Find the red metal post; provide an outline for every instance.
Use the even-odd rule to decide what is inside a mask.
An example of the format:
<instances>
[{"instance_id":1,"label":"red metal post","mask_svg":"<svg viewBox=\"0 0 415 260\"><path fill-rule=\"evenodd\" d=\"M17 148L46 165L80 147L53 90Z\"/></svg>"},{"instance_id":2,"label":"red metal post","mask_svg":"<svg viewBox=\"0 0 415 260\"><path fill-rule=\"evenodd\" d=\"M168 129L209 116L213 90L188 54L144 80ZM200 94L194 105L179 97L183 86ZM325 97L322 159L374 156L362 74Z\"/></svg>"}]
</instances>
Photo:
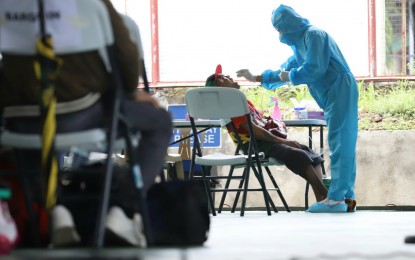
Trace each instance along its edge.
<instances>
[{"instance_id":1,"label":"red metal post","mask_svg":"<svg viewBox=\"0 0 415 260\"><path fill-rule=\"evenodd\" d=\"M151 19L151 44L152 74L152 80L151 80L153 87L157 85L160 81L159 66L159 43L158 22L158 0L149 0L151 1L150 5Z\"/></svg>"},{"instance_id":2,"label":"red metal post","mask_svg":"<svg viewBox=\"0 0 415 260\"><path fill-rule=\"evenodd\" d=\"M376 0L368 0L368 36L369 65L369 71L370 77L374 77L377 76L377 66L376 45Z\"/></svg>"}]
</instances>

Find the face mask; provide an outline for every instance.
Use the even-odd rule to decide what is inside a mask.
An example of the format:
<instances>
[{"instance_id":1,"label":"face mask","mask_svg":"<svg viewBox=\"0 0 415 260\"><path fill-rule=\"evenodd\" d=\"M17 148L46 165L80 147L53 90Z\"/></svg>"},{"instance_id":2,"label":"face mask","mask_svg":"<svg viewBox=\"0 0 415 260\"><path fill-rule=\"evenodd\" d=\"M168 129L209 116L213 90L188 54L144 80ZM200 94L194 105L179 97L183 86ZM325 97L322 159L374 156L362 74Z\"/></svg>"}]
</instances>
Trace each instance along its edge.
<instances>
[{"instance_id":1,"label":"face mask","mask_svg":"<svg viewBox=\"0 0 415 260\"><path fill-rule=\"evenodd\" d=\"M280 34L279 37L280 42L288 45L294 45L293 42L292 42L287 38L282 35L284 34Z\"/></svg>"}]
</instances>

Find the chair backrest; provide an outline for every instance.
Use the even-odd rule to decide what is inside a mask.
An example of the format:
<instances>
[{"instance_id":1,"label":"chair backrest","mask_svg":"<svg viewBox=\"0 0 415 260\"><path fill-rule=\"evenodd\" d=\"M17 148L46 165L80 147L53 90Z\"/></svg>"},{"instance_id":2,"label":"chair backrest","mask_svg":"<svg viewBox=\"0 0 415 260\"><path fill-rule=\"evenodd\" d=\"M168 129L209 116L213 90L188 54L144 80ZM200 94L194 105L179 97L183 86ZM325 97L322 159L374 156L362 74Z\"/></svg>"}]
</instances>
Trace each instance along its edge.
<instances>
[{"instance_id":1,"label":"chair backrest","mask_svg":"<svg viewBox=\"0 0 415 260\"><path fill-rule=\"evenodd\" d=\"M137 45L139 57L140 67L140 75L142 78L144 86L144 90L147 92L150 92L150 89L146 73L144 58L144 53L139 28L135 21L130 17L126 15L122 14L119 14L123 17L124 23L128 29L130 33L130 36L133 42L135 42Z\"/></svg>"},{"instance_id":2,"label":"chair backrest","mask_svg":"<svg viewBox=\"0 0 415 260\"><path fill-rule=\"evenodd\" d=\"M237 89L221 87L213 87L211 88L195 88L187 90L185 94L185 100L189 116L194 118L211 119L228 119L249 114L249 110L246 97L244 93Z\"/></svg>"},{"instance_id":3,"label":"chair backrest","mask_svg":"<svg viewBox=\"0 0 415 260\"><path fill-rule=\"evenodd\" d=\"M109 130L105 129L94 129L90 131L79 131L57 135L55 145L64 149L76 145L77 141L81 145L95 137L93 144L106 141L105 146L106 154L110 155L114 153L118 131L118 125L121 120L120 112L122 93L120 73L114 51L114 37L109 13L103 1L99 0L42 0L44 4L45 30L46 35L50 35L53 41L53 50L58 55L73 54L94 51L98 51L106 67L109 77L111 90L115 90L112 97L111 113L106 113L106 117L110 118L108 125ZM40 34L40 26L38 0L0 0L0 53L5 54L27 56L32 56L36 54L35 40ZM105 217L108 211L109 200L111 188L113 158L107 155L104 181L95 233L94 245L101 248L104 241ZM120 135L127 141L127 153L131 155L129 165L135 180L141 180L136 182L137 188L142 189L142 177L135 159L134 152L135 144L139 142L133 139L129 134L121 133ZM23 136L27 138L21 148L26 148L33 143L33 148L42 148L42 144L38 143L40 136L37 134ZM148 223L145 202L140 192L141 197L137 199L141 205L144 225L144 231L148 238ZM12 147L19 147L19 141L5 143L12 136L17 138L22 137L19 133L11 132L7 138L3 132L0 136L3 143ZM56 172L49 175L55 178L49 178L48 183L56 183ZM51 194L55 188L51 184L48 188L48 198L56 194ZM48 205L53 206L53 198Z\"/></svg>"},{"instance_id":4,"label":"chair backrest","mask_svg":"<svg viewBox=\"0 0 415 260\"><path fill-rule=\"evenodd\" d=\"M139 28L135 21L130 17L124 14L120 14L123 19L124 23L128 29L130 33L131 40L137 45L139 56L140 60L144 58L144 54Z\"/></svg>"},{"instance_id":5,"label":"chair backrest","mask_svg":"<svg viewBox=\"0 0 415 260\"><path fill-rule=\"evenodd\" d=\"M114 74L116 66L109 50L114 44L114 39L110 16L107 8L101 0L43 0L45 23L45 33L52 36L53 44L53 50L57 55L74 54L95 51L99 53L106 67L108 74ZM36 37L40 36L40 25L38 0L0 0L0 53L18 56L36 56ZM100 94L91 93L81 98L73 101L58 103L56 111L56 115L80 111L95 104L100 98ZM5 107L4 112L4 117L38 117L40 113L40 106L21 106ZM13 145L12 141L8 143L9 145ZM110 86L117 87L114 83ZM5 136L1 135L2 141Z\"/></svg>"},{"instance_id":6,"label":"chair backrest","mask_svg":"<svg viewBox=\"0 0 415 260\"><path fill-rule=\"evenodd\" d=\"M112 71L106 47L112 45L114 41L108 12L104 4L99 0L43 0L45 9L45 23L46 33L52 35L54 43L54 50L56 54L63 54L84 52L94 50L98 50L106 66L108 71ZM0 0L0 52L18 55L34 55L36 51L35 44L35 39L40 33L40 25L38 17L39 12L38 5L36 0Z\"/></svg>"},{"instance_id":7,"label":"chair backrest","mask_svg":"<svg viewBox=\"0 0 415 260\"><path fill-rule=\"evenodd\" d=\"M242 116L249 118L248 123L250 140L249 146L244 148L244 153L248 154L249 156L254 153L257 154L257 150L256 141L253 135L252 123L250 119L250 112L245 94L238 89L222 87L213 87L211 88L195 88L187 90L185 94L185 100L191 123L193 132L196 130L194 122L194 118L211 119L217 119L221 120L223 126L228 125L237 140L238 145L235 153L237 154L242 146L243 143L232 122L231 118ZM203 154L199 148L197 152L200 157ZM198 139L195 144L199 145Z\"/></svg>"}]
</instances>

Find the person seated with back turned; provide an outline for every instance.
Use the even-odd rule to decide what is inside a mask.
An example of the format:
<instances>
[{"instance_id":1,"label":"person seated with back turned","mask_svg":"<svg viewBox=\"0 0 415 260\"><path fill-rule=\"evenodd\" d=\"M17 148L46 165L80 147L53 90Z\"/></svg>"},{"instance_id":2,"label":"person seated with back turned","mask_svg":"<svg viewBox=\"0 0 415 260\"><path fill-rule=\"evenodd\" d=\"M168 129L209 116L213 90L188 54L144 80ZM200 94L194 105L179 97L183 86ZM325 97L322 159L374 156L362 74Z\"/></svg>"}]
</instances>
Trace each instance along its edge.
<instances>
[{"instance_id":1,"label":"person seated with back turned","mask_svg":"<svg viewBox=\"0 0 415 260\"><path fill-rule=\"evenodd\" d=\"M166 155L172 132L172 120L170 115L158 102L150 93L137 89L139 77L143 70L140 66L140 59L137 44L133 41L123 19L117 12L109 0L102 0L109 14L114 40L115 59L118 64L121 76L124 95L122 102L122 110L133 131L140 132L141 136L136 153L136 160L141 169L144 186L143 191L144 196L162 170L163 161ZM57 56L64 61L55 81L55 92L58 102L66 102L76 100L86 96L91 93L100 93L102 98L86 109L72 113L72 118L76 117L75 124L67 125L62 118L61 114L57 116L57 132L66 132L106 126L106 122L109 114L108 103L103 98L110 88L107 71L97 50ZM0 104L6 106L39 105L40 91L36 84L36 78L33 64L36 56L21 56L10 53L3 53L4 83L0 88ZM11 125L12 121L6 121L6 127L16 127L25 132L38 132L39 123L31 125L31 118L18 125ZM62 13L67 7L63 0L54 2L53 8L61 8ZM40 157L34 157L31 163L33 169L40 168ZM40 182L41 178L27 175L33 185ZM117 219L126 218L125 213L119 210L114 213ZM136 245L143 245L136 239L126 239L129 244ZM95 8L96 5L90 5L88 1L81 3L84 7ZM75 30L79 24L66 21ZM36 24L26 23L30 26L39 26L36 19ZM9 8L0 4L0 7L5 9ZM111 209L107 217L111 219ZM60 241L64 244L72 241ZM53 21L46 19L46 24ZM21 6L19 0L16 6ZM135 231L131 228L130 233Z\"/></svg>"},{"instance_id":2,"label":"person seated with back turned","mask_svg":"<svg viewBox=\"0 0 415 260\"><path fill-rule=\"evenodd\" d=\"M289 169L296 174L300 176L310 183L317 201L321 201L325 199L327 195L327 190L323 184L322 179L322 172L321 165L324 161L323 158L307 146L301 144L296 141L278 137L261 127L260 124L264 125L263 113L256 108L248 99L248 105L251 117L254 135L257 141L258 148L264 153L266 157L272 157L285 165ZM205 85L212 87L216 86L240 89L240 85L229 76L221 74L221 70L218 74L213 74L208 77ZM247 140L248 126L245 116L233 118L232 119L238 133L242 136L241 140ZM232 131L229 131L230 135L233 135Z\"/></svg>"}]
</instances>

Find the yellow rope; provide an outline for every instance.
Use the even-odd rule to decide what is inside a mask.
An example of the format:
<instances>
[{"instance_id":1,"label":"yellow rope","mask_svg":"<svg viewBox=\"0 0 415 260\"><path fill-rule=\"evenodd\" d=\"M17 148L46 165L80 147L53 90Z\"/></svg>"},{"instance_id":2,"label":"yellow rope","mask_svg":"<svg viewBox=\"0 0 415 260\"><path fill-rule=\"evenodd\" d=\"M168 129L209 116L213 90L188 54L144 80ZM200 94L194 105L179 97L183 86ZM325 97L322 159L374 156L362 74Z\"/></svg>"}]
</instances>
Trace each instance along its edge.
<instances>
[{"instance_id":1,"label":"yellow rope","mask_svg":"<svg viewBox=\"0 0 415 260\"><path fill-rule=\"evenodd\" d=\"M54 147L54 143L56 131L56 100L53 82L57 75L60 67L62 64L62 59L57 58L53 50L53 43L51 38L47 37L44 43L39 37L36 42L37 52L39 58L34 62L34 68L38 82L42 91L41 98L41 103L43 114L42 139L41 163L43 172L48 178L46 192L46 209L50 209L55 206L57 199L56 191L58 178L58 162ZM46 62L46 66L42 67L41 59Z\"/></svg>"}]
</instances>

